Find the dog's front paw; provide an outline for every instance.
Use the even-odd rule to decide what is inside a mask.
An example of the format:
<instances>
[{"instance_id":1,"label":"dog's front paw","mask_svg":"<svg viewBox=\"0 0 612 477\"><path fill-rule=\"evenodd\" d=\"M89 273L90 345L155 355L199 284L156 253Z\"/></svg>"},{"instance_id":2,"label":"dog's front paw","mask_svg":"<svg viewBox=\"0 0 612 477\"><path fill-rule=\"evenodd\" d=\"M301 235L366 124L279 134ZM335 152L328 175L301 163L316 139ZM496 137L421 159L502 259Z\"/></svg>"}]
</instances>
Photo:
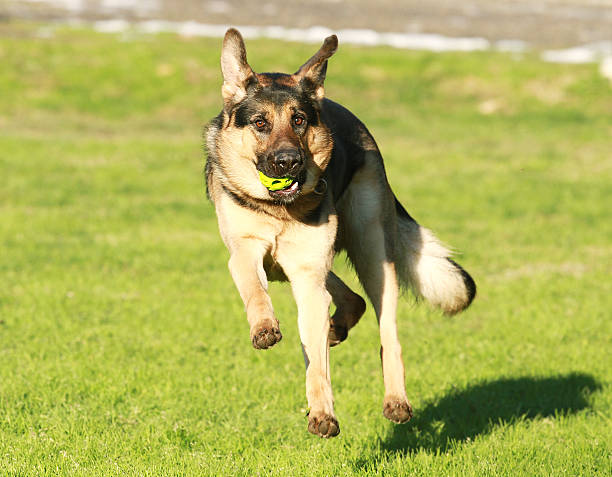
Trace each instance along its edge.
<instances>
[{"instance_id":1,"label":"dog's front paw","mask_svg":"<svg viewBox=\"0 0 612 477\"><path fill-rule=\"evenodd\" d=\"M400 424L405 423L411 419L413 415L412 407L409 402L404 399L394 398L388 398L390 399L385 399L383 413L385 417L393 422Z\"/></svg>"},{"instance_id":2,"label":"dog's front paw","mask_svg":"<svg viewBox=\"0 0 612 477\"><path fill-rule=\"evenodd\" d=\"M277 323L272 322L271 320L268 320L255 326L251 331L251 339L254 349L266 349L271 347L283 338Z\"/></svg>"},{"instance_id":3,"label":"dog's front paw","mask_svg":"<svg viewBox=\"0 0 612 477\"><path fill-rule=\"evenodd\" d=\"M309 416L308 431L323 438L330 438L338 435L340 431L339 425L337 420L335 417L325 414L317 416L310 414Z\"/></svg>"}]
</instances>

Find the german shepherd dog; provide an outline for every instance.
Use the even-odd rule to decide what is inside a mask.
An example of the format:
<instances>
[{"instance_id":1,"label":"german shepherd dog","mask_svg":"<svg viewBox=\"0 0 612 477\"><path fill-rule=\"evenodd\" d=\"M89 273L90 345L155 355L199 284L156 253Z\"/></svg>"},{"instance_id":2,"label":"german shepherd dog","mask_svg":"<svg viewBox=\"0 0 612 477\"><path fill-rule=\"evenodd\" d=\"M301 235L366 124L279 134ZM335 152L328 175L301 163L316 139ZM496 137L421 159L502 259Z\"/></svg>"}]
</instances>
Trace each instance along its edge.
<instances>
[{"instance_id":1,"label":"german shepherd dog","mask_svg":"<svg viewBox=\"0 0 612 477\"><path fill-rule=\"evenodd\" d=\"M463 310L471 303L477 291L472 277L457 264L429 230L418 225L392 193L378 147L365 126L348 110L323 96L327 61L337 49L337 36L328 36L319 50L292 75L279 73L255 73L248 63L243 38L237 30L229 29L224 37L221 56L223 111L208 124L205 133L207 154L206 173L207 192L216 209L220 233L230 253L229 269L245 306L252 345L257 349L268 349L283 338L267 290L269 280L290 281L298 312L298 326L306 367L306 392L309 409L308 431L322 437L337 436L340 427L335 416L330 378L329 348L342 342L364 313L366 302L331 271L334 254L345 250L375 311L380 327L382 369L385 389L383 415L395 423L408 422L413 412L406 395L404 369L396 324L396 311L399 289L402 284L450 315ZM329 311L332 300L337 310L330 319Z\"/></svg>"}]
</instances>

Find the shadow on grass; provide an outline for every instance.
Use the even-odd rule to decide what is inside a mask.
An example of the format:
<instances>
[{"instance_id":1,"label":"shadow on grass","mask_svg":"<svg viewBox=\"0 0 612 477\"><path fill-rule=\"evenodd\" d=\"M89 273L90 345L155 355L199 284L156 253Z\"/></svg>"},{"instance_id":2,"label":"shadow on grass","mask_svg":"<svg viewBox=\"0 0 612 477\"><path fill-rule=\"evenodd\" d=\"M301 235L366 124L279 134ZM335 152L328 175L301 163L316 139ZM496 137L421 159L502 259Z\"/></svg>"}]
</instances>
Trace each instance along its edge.
<instances>
[{"instance_id":1,"label":"shadow on grass","mask_svg":"<svg viewBox=\"0 0 612 477\"><path fill-rule=\"evenodd\" d=\"M474 439L478 435L489 433L494 427L528 419L534 419L572 414L589 407L589 396L602 386L591 376L587 374L570 374L553 377L543 378L528 377L503 379L471 385L465 389L452 391L441 399L415 411L415 417L405 425L394 426L391 434L379 444L383 453L409 453L423 449L434 452L444 452L459 443Z\"/></svg>"}]
</instances>

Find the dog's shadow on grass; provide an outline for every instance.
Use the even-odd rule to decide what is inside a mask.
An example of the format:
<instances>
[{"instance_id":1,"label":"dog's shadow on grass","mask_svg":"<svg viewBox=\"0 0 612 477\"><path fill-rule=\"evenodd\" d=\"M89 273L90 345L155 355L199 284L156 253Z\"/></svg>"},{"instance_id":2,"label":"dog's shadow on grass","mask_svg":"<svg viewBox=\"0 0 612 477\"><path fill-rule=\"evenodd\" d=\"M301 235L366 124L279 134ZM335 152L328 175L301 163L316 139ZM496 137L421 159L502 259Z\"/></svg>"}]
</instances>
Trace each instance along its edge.
<instances>
[{"instance_id":1,"label":"dog's shadow on grass","mask_svg":"<svg viewBox=\"0 0 612 477\"><path fill-rule=\"evenodd\" d=\"M589 396L602 387L591 375L575 373L561 376L540 378L528 377L502 379L475 384L463 389L454 391L421 409L416 409L414 418L407 424L394 426L388 437L380 442L382 453L403 453L408 454L421 450L431 451L435 453L447 451L458 444L472 440L477 436L489 433L496 426L512 424L513 422L572 414L589 407Z\"/></svg>"}]
</instances>

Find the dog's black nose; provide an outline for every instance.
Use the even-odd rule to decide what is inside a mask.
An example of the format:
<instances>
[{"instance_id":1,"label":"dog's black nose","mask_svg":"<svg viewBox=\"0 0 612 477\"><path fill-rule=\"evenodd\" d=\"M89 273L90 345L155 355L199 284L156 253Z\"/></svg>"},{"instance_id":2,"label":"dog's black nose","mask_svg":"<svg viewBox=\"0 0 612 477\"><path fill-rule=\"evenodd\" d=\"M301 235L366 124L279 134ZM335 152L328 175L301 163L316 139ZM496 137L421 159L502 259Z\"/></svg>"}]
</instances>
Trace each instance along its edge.
<instances>
[{"instance_id":1,"label":"dog's black nose","mask_svg":"<svg viewBox=\"0 0 612 477\"><path fill-rule=\"evenodd\" d=\"M296 175L302 164L302 155L299 149L295 148L296 149L281 149L274 152L271 158L271 167L277 178L278 177Z\"/></svg>"}]
</instances>

